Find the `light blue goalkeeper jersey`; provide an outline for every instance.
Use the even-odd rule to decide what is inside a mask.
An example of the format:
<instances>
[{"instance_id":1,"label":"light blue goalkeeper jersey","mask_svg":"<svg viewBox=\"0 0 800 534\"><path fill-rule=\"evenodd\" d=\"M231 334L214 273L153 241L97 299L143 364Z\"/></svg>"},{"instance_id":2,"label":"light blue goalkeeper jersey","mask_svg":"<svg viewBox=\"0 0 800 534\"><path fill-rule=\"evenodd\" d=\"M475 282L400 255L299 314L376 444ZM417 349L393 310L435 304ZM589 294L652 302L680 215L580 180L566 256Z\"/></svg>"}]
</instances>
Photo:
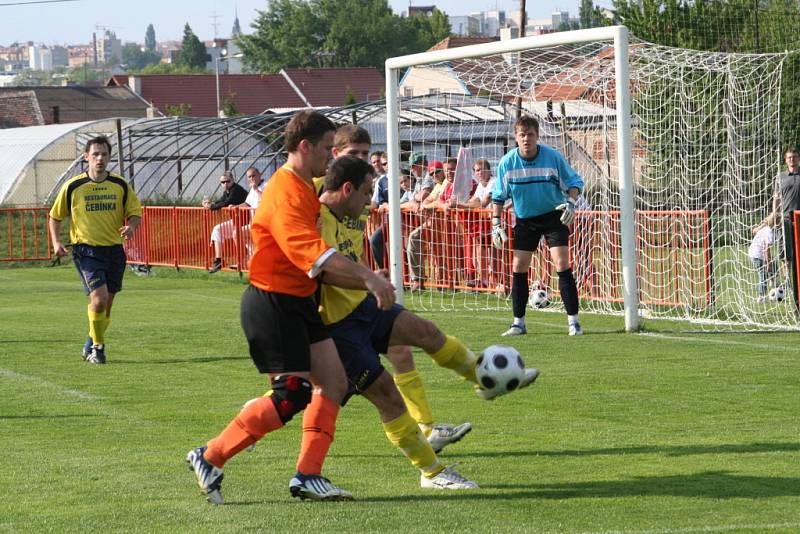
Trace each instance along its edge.
<instances>
[{"instance_id":1,"label":"light blue goalkeeper jersey","mask_svg":"<svg viewBox=\"0 0 800 534\"><path fill-rule=\"evenodd\" d=\"M509 198L512 202L517 218L529 218L554 211L557 206L566 202L567 192L572 187L583 190L584 183L581 178L555 149L539 143L537 156L531 160L526 160L519 155L519 149L515 148L503 157L497 167L497 177L492 192L492 200L494 204L504 204Z\"/></svg>"}]
</instances>

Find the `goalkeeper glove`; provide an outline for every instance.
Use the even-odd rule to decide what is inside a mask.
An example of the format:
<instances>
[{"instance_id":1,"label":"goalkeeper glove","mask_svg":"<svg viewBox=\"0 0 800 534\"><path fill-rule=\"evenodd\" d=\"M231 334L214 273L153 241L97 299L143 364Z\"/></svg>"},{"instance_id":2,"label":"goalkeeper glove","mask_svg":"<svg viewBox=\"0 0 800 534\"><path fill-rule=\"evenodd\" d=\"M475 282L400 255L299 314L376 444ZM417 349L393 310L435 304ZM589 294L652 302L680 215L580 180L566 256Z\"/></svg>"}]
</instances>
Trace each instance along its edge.
<instances>
[{"instance_id":1,"label":"goalkeeper glove","mask_svg":"<svg viewBox=\"0 0 800 534\"><path fill-rule=\"evenodd\" d=\"M506 233L501 225L501 219L498 217L492 217L492 242L494 247L498 249L502 249L504 245L508 238Z\"/></svg>"},{"instance_id":2,"label":"goalkeeper glove","mask_svg":"<svg viewBox=\"0 0 800 534\"><path fill-rule=\"evenodd\" d=\"M562 210L562 214L560 218L561 223L565 225L565 226L569 226L573 223L575 215L575 201L569 197L566 202L556 207L556 210Z\"/></svg>"}]
</instances>

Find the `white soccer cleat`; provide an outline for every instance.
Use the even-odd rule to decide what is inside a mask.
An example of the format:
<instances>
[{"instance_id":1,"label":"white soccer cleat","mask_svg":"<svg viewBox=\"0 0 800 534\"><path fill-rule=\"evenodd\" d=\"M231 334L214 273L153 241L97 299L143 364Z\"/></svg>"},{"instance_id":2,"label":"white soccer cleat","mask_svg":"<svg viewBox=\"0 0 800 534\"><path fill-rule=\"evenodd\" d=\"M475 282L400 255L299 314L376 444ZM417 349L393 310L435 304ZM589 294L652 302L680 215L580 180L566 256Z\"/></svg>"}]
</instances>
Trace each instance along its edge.
<instances>
[{"instance_id":1,"label":"white soccer cleat","mask_svg":"<svg viewBox=\"0 0 800 534\"><path fill-rule=\"evenodd\" d=\"M353 500L353 495L349 492L334 485L326 478L320 475L304 475L297 472L290 482L289 487L291 495L302 500L307 499L325 501L346 501Z\"/></svg>"},{"instance_id":2,"label":"white soccer cleat","mask_svg":"<svg viewBox=\"0 0 800 534\"><path fill-rule=\"evenodd\" d=\"M464 477L450 467L446 467L444 470L431 478L421 475L421 488L430 489L447 489L452 490L471 489L475 489L479 487L476 483Z\"/></svg>"},{"instance_id":3,"label":"white soccer cleat","mask_svg":"<svg viewBox=\"0 0 800 534\"><path fill-rule=\"evenodd\" d=\"M518 325L512 324L510 328L502 334L502 337L514 336L527 335L527 330L525 325Z\"/></svg>"},{"instance_id":4,"label":"white soccer cleat","mask_svg":"<svg viewBox=\"0 0 800 534\"><path fill-rule=\"evenodd\" d=\"M471 431L472 427L471 423L467 422L459 425L441 424L434 426L427 440L433 449L437 454L447 445L460 441L465 435Z\"/></svg>"},{"instance_id":5,"label":"white soccer cleat","mask_svg":"<svg viewBox=\"0 0 800 534\"><path fill-rule=\"evenodd\" d=\"M223 470L214 466L203 458L203 454L208 447L204 446L190 450L187 455L186 461L189 465L189 469L194 471L199 486L209 502L216 505L220 505L225 502L221 493L221 483L224 477Z\"/></svg>"},{"instance_id":6,"label":"white soccer cleat","mask_svg":"<svg viewBox=\"0 0 800 534\"><path fill-rule=\"evenodd\" d=\"M578 322L573 323L569 324L569 336L579 336L583 334L582 328Z\"/></svg>"}]
</instances>

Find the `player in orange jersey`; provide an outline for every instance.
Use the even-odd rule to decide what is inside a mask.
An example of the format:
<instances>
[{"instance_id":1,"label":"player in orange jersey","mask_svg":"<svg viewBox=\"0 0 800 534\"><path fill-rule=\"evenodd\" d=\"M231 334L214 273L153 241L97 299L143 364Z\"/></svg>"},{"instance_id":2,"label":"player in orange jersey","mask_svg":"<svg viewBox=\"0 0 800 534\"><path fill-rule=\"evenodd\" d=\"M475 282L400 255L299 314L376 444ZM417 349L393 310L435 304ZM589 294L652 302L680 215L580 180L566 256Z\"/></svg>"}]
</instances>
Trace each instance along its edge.
<instances>
[{"instance_id":1,"label":"player in orange jersey","mask_svg":"<svg viewBox=\"0 0 800 534\"><path fill-rule=\"evenodd\" d=\"M206 445L189 451L187 460L208 500L216 505L224 502L220 491L224 462L272 431L279 429L296 414L304 410L302 443L296 473L289 485L292 496L317 500L350 500L353 496L321 475L322 466L333 438L338 411L347 389L346 377L335 346L323 324L314 297L320 277L329 283L367 290L375 296L381 309L389 309L394 303L394 288L384 277L338 253L321 238L317 225L320 206L311 178L325 174L332 155L335 125L316 111L306 110L295 115L286 126L285 138L288 160L268 181L251 225L252 242L255 248L250 265L250 284L243 296L241 306L241 323L249 344L251 358L260 372L270 375L272 392L248 403L223 431Z\"/></svg>"}]
</instances>

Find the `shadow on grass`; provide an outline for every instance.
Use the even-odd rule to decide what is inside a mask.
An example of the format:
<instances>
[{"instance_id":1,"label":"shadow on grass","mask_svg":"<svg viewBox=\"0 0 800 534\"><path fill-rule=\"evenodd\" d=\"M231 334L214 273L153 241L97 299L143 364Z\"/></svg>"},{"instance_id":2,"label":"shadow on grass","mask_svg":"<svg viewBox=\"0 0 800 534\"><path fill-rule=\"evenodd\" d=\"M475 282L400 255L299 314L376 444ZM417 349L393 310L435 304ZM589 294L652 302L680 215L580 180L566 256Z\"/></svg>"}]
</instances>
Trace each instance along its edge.
<instances>
[{"instance_id":1,"label":"shadow on grass","mask_svg":"<svg viewBox=\"0 0 800 534\"><path fill-rule=\"evenodd\" d=\"M210 357L180 358L167 359L163 358L152 358L146 357L139 360L131 360L114 358L109 360L109 363L117 364L136 365L167 364L200 363L206 363L222 361L239 360L250 360L250 356L208 356Z\"/></svg>"},{"instance_id":2,"label":"shadow on grass","mask_svg":"<svg viewBox=\"0 0 800 534\"><path fill-rule=\"evenodd\" d=\"M532 451L533 455L546 456L573 456L577 457L584 456L607 455L642 454L663 454L669 456L684 456L706 454L733 454L800 451L800 442L755 442L757 443L735 444L698 445L674 446L644 446L572 450L544 451Z\"/></svg>"},{"instance_id":3,"label":"shadow on grass","mask_svg":"<svg viewBox=\"0 0 800 534\"><path fill-rule=\"evenodd\" d=\"M603 455L652 454L661 454L669 456L684 456L706 454L738 454L776 452L795 452L800 451L800 442L766 442L764 443L704 445L674 446L644 446L594 449L549 451L545 450L511 451L473 451L462 453L448 450L447 457L454 458L460 457L467 458L483 457L488 458L498 458L551 456L555 457L570 456L577 457ZM332 457L346 457L361 458L380 457L380 454L363 454L331 453Z\"/></svg>"},{"instance_id":4,"label":"shadow on grass","mask_svg":"<svg viewBox=\"0 0 800 534\"><path fill-rule=\"evenodd\" d=\"M486 489L512 490L511 496L504 491L500 498L538 498L553 499L609 497L656 496L695 497L719 499L724 498L754 498L795 497L800 496L800 477L788 477L739 475L723 471L708 471L686 475L652 476L635 477L627 480L610 480L556 484L512 485L482 485Z\"/></svg>"},{"instance_id":5,"label":"shadow on grass","mask_svg":"<svg viewBox=\"0 0 800 534\"><path fill-rule=\"evenodd\" d=\"M14 420L18 419L20 420L43 419L59 419L82 418L90 418L105 417L97 414L74 414L72 415L12 415L8 416L0 415L0 420Z\"/></svg>"},{"instance_id":6,"label":"shadow on grass","mask_svg":"<svg viewBox=\"0 0 800 534\"><path fill-rule=\"evenodd\" d=\"M506 500L599 498L650 497L681 497L719 499L730 498L764 498L800 496L800 478L739 475L721 471L710 471L686 475L652 476L635 477L629 479L550 484L492 484L484 481L478 491L434 492L417 495L409 495L370 497L362 495L357 496L357 503L392 502L412 502L432 500ZM481 490L493 490L497 493L489 493Z\"/></svg>"}]
</instances>

